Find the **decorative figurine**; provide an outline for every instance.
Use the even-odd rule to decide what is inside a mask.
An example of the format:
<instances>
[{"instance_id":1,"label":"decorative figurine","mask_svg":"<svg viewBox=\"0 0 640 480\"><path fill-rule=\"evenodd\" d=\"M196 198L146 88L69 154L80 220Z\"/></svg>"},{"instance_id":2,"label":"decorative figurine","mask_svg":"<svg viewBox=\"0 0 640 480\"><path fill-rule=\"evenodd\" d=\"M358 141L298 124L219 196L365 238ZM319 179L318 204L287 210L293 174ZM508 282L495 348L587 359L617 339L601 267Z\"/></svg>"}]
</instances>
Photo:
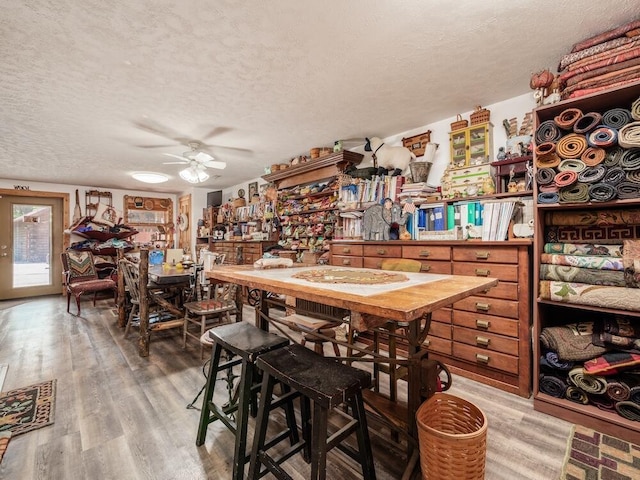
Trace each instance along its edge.
<instances>
[{"instance_id":1,"label":"decorative figurine","mask_svg":"<svg viewBox=\"0 0 640 480\"><path fill-rule=\"evenodd\" d=\"M366 209L363 216L363 222L362 227L364 240L374 240L389 241L393 235L398 240L399 232L399 227L405 225L408 218L408 213L404 212L400 204L393 202L390 198L386 198L383 204L376 204Z\"/></svg>"},{"instance_id":2,"label":"decorative figurine","mask_svg":"<svg viewBox=\"0 0 640 480\"><path fill-rule=\"evenodd\" d=\"M505 147L499 147L497 155L497 160L504 160L506 157Z\"/></svg>"},{"instance_id":3,"label":"decorative figurine","mask_svg":"<svg viewBox=\"0 0 640 480\"><path fill-rule=\"evenodd\" d=\"M378 167L378 174L384 174L385 172L393 169L393 175L403 175L408 176L409 172L409 166L410 162L415 161L417 156L406 147L396 146L388 146L378 137L367 138L364 150L372 153L372 158L374 163L374 167Z\"/></svg>"}]
</instances>

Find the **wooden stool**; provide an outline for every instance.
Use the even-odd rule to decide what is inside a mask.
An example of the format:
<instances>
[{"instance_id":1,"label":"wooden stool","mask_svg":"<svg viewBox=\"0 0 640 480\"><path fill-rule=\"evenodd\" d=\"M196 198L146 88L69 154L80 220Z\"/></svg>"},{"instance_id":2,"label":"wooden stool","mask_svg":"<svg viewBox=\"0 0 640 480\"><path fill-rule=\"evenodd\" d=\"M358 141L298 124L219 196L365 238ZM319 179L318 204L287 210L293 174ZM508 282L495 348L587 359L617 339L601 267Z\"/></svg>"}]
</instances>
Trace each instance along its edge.
<instances>
[{"instance_id":1,"label":"wooden stool","mask_svg":"<svg viewBox=\"0 0 640 480\"><path fill-rule=\"evenodd\" d=\"M292 479L282 468L280 464L301 450L305 459L311 461L311 480L326 479L326 453L335 446L361 464L364 478L375 480L375 471L361 390L371 386L371 376L368 372L347 366L334 359L321 356L298 344L293 344L259 356L255 365L264 372L261 394L261 402L257 419L248 478L256 480L269 471L280 479ZM285 398L276 401L292 403L294 397L300 397L303 440L275 459L266 452L277 443L275 438L265 441L274 386L277 381L293 389ZM349 421L336 432L328 437L328 415L331 410L337 414L346 417ZM353 432L357 435L358 451L341 442ZM351 417L337 407L346 403L351 409ZM313 402L313 414L311 414L311 402ZM266 469L261 471L261 465L265 465Z\"/></svg>"},{"instance_id":2,"label":"wooden stool","mask_svg":"<svg viewBox=\"0 0 640 480\"><path fill-rule=\"evenodd\" d=\"M235 436L235 446L232 479L239 480L244 479L244 467L249 459L246 448L247 440L247 425L250 405L255 416L256 410L256 394L260 387L258 372L255 365L256 358L261 354L282 348L289 343L288 339L266 332L244 322L222 325L208 331L214 345L202 407L196 443L200 447L205 441L208 425L219 419ZM238 398L220 407L212 401L218 373L236 366L241 365ZM298 444L298 434L292 405L284 405L288 428L287 434L290 438L292 444ZM224 349L232 355L230 360L220 363L221 354ZM230 417L235 412L235 421Z\"/></svg>"}]
</instances>

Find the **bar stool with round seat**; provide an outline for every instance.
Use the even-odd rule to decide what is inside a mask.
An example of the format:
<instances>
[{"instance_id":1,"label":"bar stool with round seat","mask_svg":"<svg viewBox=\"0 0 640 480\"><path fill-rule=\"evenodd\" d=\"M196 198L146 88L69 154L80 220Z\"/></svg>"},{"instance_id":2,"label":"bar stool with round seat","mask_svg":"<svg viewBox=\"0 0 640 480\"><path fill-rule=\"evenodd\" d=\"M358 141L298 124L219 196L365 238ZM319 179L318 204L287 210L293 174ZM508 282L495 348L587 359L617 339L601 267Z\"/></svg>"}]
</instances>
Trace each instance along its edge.
<instances>
[{"instance_id":1,"label":"bar stool with round seat","mask_svg":"<svg viewBox=\"0 0 640 480\"><path fill-rule=\"evenodd\" d=\"M327 452L336 447L361 464L364 479L375 480L375 472L362 395L362 391L371 385L371 373L342 364L334 358L322 356L298 344L292 344L259 356L255 364L263 373L260 408L257 415L248 479L257 480L269 471L280 479L292 479L280 465L296 453L303 451L303 459L311 461L311 480L326 479ZM277 398L276 403L285 401L293 404L293 399L299 397L302 425L302 441L277 457L269 451L283 435L266 440L274 387L278 382L291 388L285 399ZM339 430L328 435L328 420L330 411L348 420ZM355 432L357 439L358 451L344 443L345 438ZM336 407L346 404L351 409L351 415ZM313 403L313 414L310 410Z\"/></svg>"},{"instance_id":2,"label":"bar stool with round seat","mask_svg":"<svg viewBox=\"0 0 640 480\"><path fill-rule=\"evenodd\" d=\"M244 478L244 468L250 459L246 448L247 442L247 429L249 410L251 405L254 416L257 410L257 393L260 388L259 375L255 363L259 355L285 347L290 342L286 338L271 334L245 322L239 322L218 326L208 331L213 343L213 351L205 390L196 442L197 447L204 444L209 424L219 420L235 435L235 442L232 480L240 480ZM218 373L227 371L237 365L241 365L237 394L233 400L220 406L213 401L213 397ZM285 412L288 428L281 439L289 438L292 445L299 443L297 428L292 404L285 404ZM223 350L231 354L231 359L220 363ZM269 408L269 412L280 405L276 404ZM235 414L235 420L231 417Z\"/></svg>"}]
</instances>

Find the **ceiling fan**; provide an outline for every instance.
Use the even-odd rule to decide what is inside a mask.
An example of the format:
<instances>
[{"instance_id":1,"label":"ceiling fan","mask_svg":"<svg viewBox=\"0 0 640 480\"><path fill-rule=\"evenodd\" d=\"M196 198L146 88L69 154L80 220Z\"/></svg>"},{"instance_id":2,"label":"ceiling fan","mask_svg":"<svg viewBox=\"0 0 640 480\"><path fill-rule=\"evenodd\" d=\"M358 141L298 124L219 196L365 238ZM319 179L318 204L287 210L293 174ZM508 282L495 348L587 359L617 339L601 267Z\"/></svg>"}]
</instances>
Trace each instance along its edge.
<instances>
[{"instance_id":1,"label":"ceiling fan","mask_svg":"<svg viewBox=\"0 0 640 480\"><path fill-rule=\"evenodd\" d=\"M179 172L180 177L190 183L200 183L205 181L210 177L206 172L207 167L217 169L222 169L226 168L226 162L215 160L214 157L207 153L199 150L200 144L196 142L190 142L189 146L191 150L179 155L168 153L164 153L164 155L179 159L181 161L169 162L164 162L164 164L185 164L189 166Z\"/></svg>"},{"instance_id":2,"label":"ceiling fan","mask_svg":"<svg viewBox=\"0 0 640 480\"><path fill-rule=\"evenodd\" d=\"M204 168L209 167L209 168L222 169L226 168L226 162L217 160L216 161L212 155L200 150L200 144L197 142L189 142L188 146L192 149L180 155L169 153L164 153L164 155L179 159L181 161L175 162L164 162L164 164L188 164L192 166L196 165Z\"/></svg>"}]
</instances>

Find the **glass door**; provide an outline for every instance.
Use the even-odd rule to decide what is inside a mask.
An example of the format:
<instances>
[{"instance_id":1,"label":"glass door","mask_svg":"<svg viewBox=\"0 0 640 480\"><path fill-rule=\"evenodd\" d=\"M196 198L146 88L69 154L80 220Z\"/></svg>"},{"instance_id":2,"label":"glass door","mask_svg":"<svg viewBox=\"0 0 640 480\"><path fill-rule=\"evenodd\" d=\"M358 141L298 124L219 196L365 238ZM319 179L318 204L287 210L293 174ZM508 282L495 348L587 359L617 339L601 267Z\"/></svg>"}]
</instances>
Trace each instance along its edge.
<instances>
[{"instance_id":1,"label":"glass door","mask_svg":"<svg viewBox=\"0 0 640 480\"><path fill-rule=\"evenodd\" d=\"M0 300L62 293L62 270L60 258L63 242L63 198L1 194L0 199L0 268L2 272L0 276Z\"/></svg>"}]
</instances>

